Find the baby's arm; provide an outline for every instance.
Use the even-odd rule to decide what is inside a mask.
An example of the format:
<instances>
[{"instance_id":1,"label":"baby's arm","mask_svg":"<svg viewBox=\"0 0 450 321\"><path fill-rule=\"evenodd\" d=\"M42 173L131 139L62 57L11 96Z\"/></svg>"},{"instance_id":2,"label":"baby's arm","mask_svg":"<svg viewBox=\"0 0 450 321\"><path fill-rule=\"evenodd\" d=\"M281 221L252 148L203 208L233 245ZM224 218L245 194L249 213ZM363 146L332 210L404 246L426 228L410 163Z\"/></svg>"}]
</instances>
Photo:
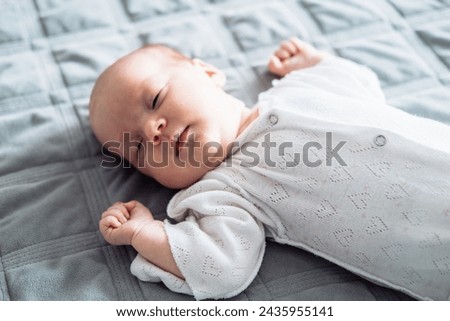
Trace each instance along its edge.
<instances>
[{"instance_id":1,"label":"baby's arm","mask_svg":"<svg viewBox=\"0 0 450 321\"><path fill-rule=\"evenodd\" d=\"M232 297L243 291L254 279L262 262L265 246L265 236L263 223L257 219L262 215L261 210L246 198L242 196L237 188L231 187L236 185L232 180L220 173L213 171L205 175L203 179L190 187L175 194L167 206L167 214L174 222L165 221L164 227L169 239L173 256L183 276L184 282L171 274L166 273L138 255L131 265L131 273L143 281L157 282L161 281L172 291L193 295L199 300L206 299L220 299Z\"/></svg>"},{"instance_id":2,"label":"baby's arm","mask_svg":"<svg viewBox=\"0 0 450 321\"><path fill-rule=\"evenodd\" d=\"M336 93L343 95L363 98L375 99L375 101L385 103L385 98L377 76L373 71L366 67L349 60L326 53L315 48L311 45L293 37L287 41L283 41L280 46L269 59L268 66L269 71L279 76L283 77L293 71L308 68L295 76L307 85L315 85L330 92L333 88Z\"/></svg>"},{"instance_id":3,"label":"baby's arm","mask_svg":"<svg viewBox=\"0 0 450 321\"><path fill-rule=\"evenodd\" d=\"M136 201L131 201L126 203L118 202L114 204L103 213L102 218L99 223L99 228L103 236L107 242L113 245L132 245L142 257L162 269L183 279L182 275L176 264L172 254L164 227L164 222L154 219L149 209Z\"/></svg>"},{"instance_id":4,"label":"baby's arm","mask_svg":"<svg viewBox=\"0 0 450 321\"><path fill-rule=\"evenodd\" d=\"M268 68L270 72L282 77L292 71L305 68L311 67L317 64L325 58L328 54L325 52L318 50L309 44L302 41L295 37L293 37L288 40L281 42L280 46L269 59Z\"/></svg>"}]
</instances>

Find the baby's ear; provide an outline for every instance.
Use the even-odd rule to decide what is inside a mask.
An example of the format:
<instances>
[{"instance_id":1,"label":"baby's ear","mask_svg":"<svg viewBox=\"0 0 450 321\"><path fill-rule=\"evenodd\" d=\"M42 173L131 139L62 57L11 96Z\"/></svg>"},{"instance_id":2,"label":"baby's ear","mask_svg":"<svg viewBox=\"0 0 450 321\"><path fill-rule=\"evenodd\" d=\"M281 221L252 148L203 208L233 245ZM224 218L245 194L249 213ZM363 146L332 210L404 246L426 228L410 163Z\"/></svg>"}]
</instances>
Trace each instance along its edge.
<instances>
[{"instance_id":1,"label":"baby's ear","mask_svg":"<svg viewBox=\"0 0 450 321\"><path fill-rule=\"evenodd\" d=\"M221 88L225 86L226 81L226 77L224 73L220 70L214 66L203 61L203 60L197 58L193 58L192 61L193 65L202 69L211 79L215 85Z\"/></svg>"}]
</instances>

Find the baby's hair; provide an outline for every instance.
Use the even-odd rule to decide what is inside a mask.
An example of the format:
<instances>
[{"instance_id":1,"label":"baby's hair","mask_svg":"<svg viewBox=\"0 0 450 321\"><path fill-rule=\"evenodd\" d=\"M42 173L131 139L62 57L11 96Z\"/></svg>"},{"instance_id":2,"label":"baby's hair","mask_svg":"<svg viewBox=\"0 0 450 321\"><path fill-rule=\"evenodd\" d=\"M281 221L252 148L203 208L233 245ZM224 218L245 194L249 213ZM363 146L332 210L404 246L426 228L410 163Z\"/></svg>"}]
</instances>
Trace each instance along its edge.
<instances>
[{"instance_id":1,"label":"baby's hair","mask_svg":"<svg viewBox=\"0 0 450 321\"><path fill-rule=\"evenodd\" d=\"M154 50L158 50L162 52L167 55L170 59L172 59L176 62L183 62L190 61L190 58L184 55L179 51L169 46L162 44L148 44L138 49L137 52L141 52L143 53L150 52Z\"/></svg>"}]
</instances>

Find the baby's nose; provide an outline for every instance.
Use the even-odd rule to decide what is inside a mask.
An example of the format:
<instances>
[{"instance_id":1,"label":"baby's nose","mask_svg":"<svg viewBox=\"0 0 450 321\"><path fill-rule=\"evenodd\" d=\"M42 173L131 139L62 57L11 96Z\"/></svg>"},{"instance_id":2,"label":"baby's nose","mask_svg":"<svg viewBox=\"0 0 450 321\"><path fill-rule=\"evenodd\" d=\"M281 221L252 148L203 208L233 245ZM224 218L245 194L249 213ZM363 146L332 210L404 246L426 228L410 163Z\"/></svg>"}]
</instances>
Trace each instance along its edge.
<instances>
[{"instance_id":1,"label":"baby's nose","mask_svg":"<svg viewBox=\"0 0 450 321\"><path fill-rule=\"evenodd\" d=\"M146 134L148 141L149 141L156 145L160 143L163 137L163 132L166 126L166 121L165 123L164 119L160 119L156 121L149 124L148 123Z\"/></svg>"}]
</instances>

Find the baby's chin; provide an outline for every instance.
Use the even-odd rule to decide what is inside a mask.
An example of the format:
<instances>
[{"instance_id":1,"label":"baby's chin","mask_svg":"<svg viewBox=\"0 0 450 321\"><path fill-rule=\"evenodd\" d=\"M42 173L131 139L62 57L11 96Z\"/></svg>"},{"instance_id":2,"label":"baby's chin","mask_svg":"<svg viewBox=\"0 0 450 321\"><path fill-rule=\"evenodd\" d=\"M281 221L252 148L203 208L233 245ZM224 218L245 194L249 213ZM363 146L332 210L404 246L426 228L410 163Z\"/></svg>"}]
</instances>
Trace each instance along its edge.
<instances>
[{"instance_id":1,"label":"baby's chin","mask_svg":"<svg viewBox=\"0 0 450 321\"><path fill-rule=\"evenodd\" d=\"M198 181L201 178L193 179L185 179L178 177L173 177L172 179L168 179L159 181L157 180L160 184L168 188L173 189L185 189L189 187Z\"/></svg>"},{"instance_id":2,"label":"baby's chin","mask_svg":"<svg viewBox=\"0 0 450 321\"><path fill-rule=\"evenodd\" d=\"M162 173L156 173L156 175L152 175L146 170L141 168L137 170L148 177L153 179L163 186L172 189L183 189L187 188L195 183L205 174L204 171L196 171L191 168L186 168L181 171L177 170L171 170L160 175Z\"/></svg>"}]
</instances>

